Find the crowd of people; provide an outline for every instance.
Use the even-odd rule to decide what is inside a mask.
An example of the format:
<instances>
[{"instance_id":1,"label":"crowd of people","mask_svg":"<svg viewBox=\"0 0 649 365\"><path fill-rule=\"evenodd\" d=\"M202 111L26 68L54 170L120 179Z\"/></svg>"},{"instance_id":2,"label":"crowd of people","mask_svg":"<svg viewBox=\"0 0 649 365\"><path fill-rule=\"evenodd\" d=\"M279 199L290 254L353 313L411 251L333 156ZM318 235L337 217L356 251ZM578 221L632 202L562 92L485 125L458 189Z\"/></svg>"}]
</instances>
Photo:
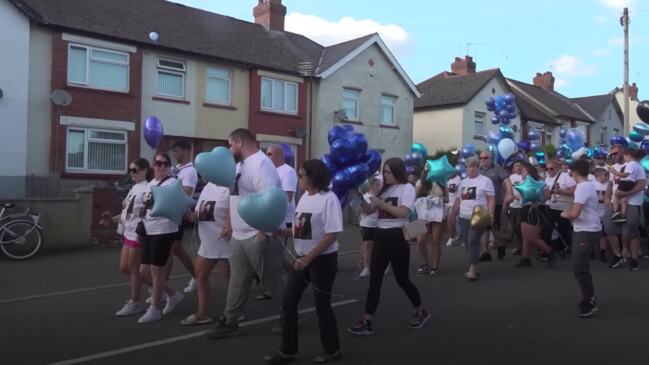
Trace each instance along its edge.
<instances>
[{"instance_id":1,"label":"crowd of people","mask_svg":"<svg viewBox=\"0 0 649 365\"><path fill-rule=\"evenodd\" d=\"M304 291L312 286L323 352L312 360L317 363L325 363L340 358L340 336L331 298L338 267L338 234L343 231L343 210L337 196L329 190L332 176L320 159L307 160L296 170L286 164L282 147L276 144L261 152L253 135L246 129L237 129L230 134L228 143L237 163L235 182L230 188L208 183L196 194L199 177L192 163L191 142L180 140L173 145L173 156L178 163L173 169L170 155L157 152L151 164L146 159L137 159L130 164L129 173L134 184L124 201L122 214L114 217L124 238L119 270L130 277L130 297L116 316L140 315L138 323L154 322L173 312L185 296L168 285L174 256L192 277L183 293L197 292L197 309L179 323L186 326L214 323L214 327L205 334L213 339L237 336L254 284L260 293L254 300L273 299L281 315L274 332L281 333L280 349L265 358L270 364L292 363L298 352L298 306ZM616 269L627 264L630 270L639 270L641 228L643 221L643 197L646 186L646 173L638 162L643 153L616 145L611 148L608 161L583 158L569 165L559 160L550 160L545 164L533 164L526 160L516 161L511 167L503 168L494 163L492 154L484 151L476 158L466 158L466 176L455 174L444 184L428 181L426 170L408 175L403 159L388 158L354 199L360 207L361 278L369 278L365 308L359 320L346 330L353 335L362 336L374 334L372 324L379 302L384 276L390 265L396 281L410 301L413 309L407 326L418 330L430 319L418 289L410 278L410 244L404 229L414 217L426 226L415 238L419 262L418 275L442 275L442 240L446 233L446 246L465 245L468 258L467 279L474 282L480 278L479 263L493 260L492 249L500 261L509 253L520 256L516 268L531 267L534 255L551 265L559 258L571 257L573 272L581 291L581 300L577 307L579 317L590 317L598 310L589 261L596 258ZM241 198L278 186L287 193L288 210L284 224L274 232L257 231L240 217L236 207ZM153 205L152 187L171 185L178 179L189 196L198 195L194 210L186 213L180 226L167 218L150 216ZM542 202L526 202L516 187L529 178L546 185ZM193 262L183 247L183 238L196 229L200 243ZM211 293L210 274L217 267L227 290L217 297ZM209 314L210 299L215 297L225 298L225 311L216 319ZM476 224L476 211L487 212L489 225ZM141 300L142 284L149 287L149 299Z\"/></svg>"}]
</instances>

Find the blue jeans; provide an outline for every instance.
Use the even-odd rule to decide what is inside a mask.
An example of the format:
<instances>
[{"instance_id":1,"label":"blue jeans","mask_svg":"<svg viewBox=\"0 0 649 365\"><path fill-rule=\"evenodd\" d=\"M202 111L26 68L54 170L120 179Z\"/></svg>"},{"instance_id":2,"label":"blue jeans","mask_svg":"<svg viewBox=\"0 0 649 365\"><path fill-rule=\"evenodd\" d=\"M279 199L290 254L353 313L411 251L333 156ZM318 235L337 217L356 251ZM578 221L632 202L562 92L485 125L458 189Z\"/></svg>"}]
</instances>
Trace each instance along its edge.
<instances>
[{"instance_id":1,"label":"blue jeans","mask_svg":"<svg viewBox=\"0 0 649 365\"><path fill-rule=\"evenodd\" d=\"M461 239L465 242L467 251L469 255L469 261L471 265L477 265L479 261L480 247L480 241L484 230L478 230L471 228L470 223L470 219L459 218L460 233Z\"/></svg>"}]
</instances>

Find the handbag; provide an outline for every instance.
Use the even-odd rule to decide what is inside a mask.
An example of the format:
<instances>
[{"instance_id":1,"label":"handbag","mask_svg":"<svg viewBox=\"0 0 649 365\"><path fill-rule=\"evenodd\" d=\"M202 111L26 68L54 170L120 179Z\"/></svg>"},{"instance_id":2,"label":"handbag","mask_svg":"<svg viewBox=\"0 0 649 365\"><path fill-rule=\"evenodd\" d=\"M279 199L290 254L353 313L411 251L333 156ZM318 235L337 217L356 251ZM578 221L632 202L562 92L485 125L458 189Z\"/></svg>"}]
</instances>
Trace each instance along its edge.
<instances>
[{"instance_id":1,"label":"handbag","mask_svg":"<svg viewBox=\"0 0 649 365\"><path fill-rule=\"evenodd\" d=\"M408 241L413 239L422 234L426 233L427 231L426 223L420 219L413 221L406 224L402 227L404 238Z\"/></svg>"}]
</instances>

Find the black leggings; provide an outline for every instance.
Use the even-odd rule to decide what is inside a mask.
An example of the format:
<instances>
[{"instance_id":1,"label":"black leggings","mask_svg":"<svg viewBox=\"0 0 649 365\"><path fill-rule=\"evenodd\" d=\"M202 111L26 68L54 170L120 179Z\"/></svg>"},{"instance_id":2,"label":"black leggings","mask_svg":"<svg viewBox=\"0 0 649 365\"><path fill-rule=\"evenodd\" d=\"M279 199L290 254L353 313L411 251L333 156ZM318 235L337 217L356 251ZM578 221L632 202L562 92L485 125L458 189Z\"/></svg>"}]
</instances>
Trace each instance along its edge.
<instances>
[{"instance_id":1,"label":"black leggings","mask_svg":"<svg viewBox=\"0 0 649 365\"><path fill-rule=\"evenodd\" d=\"M572 238L572 225L570 221L560 216L561 212L562 211L553 209L543 205L540 211L542 215L540 219L541 229L541 238L549 245L554 246L553 248L558 251L562 251L565 249L570 250ZM552 240L552 231L556 228L560 237L559 241L553 245Z\"/></svg>"},{"instance_id":2,"label":"black leggings","mask_svg":"<svg viewBox=\"0 0 649 365\"><path fill-rule=\"evenodd\" d=\"M366 299L365 314L374 315L380 298L380 293L385 271L389 263L391 263L393 272L398 285L402 288L412 303L413 307L419 307L421 303L420 293L409 277L409 270L410 248L408 242L404 239L402 228L380 229L376 229L374 245L372 251L370 267L370 284Z\"/></svg>"}]
</instances>

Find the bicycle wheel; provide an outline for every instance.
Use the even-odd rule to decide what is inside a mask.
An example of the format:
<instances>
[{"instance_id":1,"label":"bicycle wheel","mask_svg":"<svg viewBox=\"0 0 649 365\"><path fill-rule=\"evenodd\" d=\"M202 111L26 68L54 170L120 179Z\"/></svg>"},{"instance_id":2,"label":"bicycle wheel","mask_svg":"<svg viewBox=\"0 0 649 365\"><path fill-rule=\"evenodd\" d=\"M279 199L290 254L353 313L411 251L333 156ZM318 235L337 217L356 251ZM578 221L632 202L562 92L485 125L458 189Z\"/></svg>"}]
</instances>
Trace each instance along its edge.
<instances>
[{"instance_id":1,"label":"bicycle wheel","mask_svg":"<svg viewBox=\"0 0 649 365\"><path fill-rule=\"evenodd\" d=\"M41 249L42 243L42 234L39 228L35 227L34 223L29 221L13 221L4 226L0 234L0 250L6 255L12 259L19 260L27 259L35 255Z\"/></svg>"}]
</instances>

